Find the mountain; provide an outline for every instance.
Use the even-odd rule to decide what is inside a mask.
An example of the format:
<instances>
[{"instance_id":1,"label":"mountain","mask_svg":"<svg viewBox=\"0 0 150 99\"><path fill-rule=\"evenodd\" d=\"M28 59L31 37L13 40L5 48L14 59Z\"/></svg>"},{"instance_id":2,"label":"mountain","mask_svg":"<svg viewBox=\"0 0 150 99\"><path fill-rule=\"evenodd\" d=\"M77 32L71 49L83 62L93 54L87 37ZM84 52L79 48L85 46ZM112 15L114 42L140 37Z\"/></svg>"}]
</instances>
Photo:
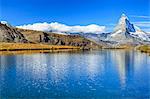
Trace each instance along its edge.
<instances>
[{"instance_id":1,"label":"mountain","mask_svg":"<svg viewBox=\"0 0 150 99\"><path fill-rule=\"evenodd\" d=\"M116 46L125 45L135 46L141 44L150 44L150 33L147 33L143 31L138 27L131 23L128 18L125 14L122 14L120 19L119 20L118 24L115 26L117 27L115 27L113 32L105 33L96 34L90 33L78 33L78 35L80 35L84 37L94 41L98 43L104 45L102 46L112 47Z\"/></svg>"},{"instance_id":2,"label":"mountain","mask_svg":"<svg viewBox=\"0 0 150 99\"><path fill-rule=\"evenodd\" d=\"M21 32L30 43L39 43L43 44L56 45L60 45L75 46L80 47L84 49L88 49L90 48L94 49L101 48L101 45L98 44L93 41L91 41L79 35L75 35L59 34L50 32L46 32L42 31L30 30L17 28L16 27L17 31Z\"/></svg>"},{"instance_id":3,"label":"mountain","mask_svg":"<svg viewBox=\"0 0 150 99\"><path fill-rule=\"evenodd\" d=\"M58 34L50 32L37 31L33 30L21 29L11 26L11 25L4 21L3 21L1 22L0 23L0 42L4 42L17 43L25 43L40 44L57 45L59 45L74 46L81 47L83 49L87 49L91 48L96 49L101 47L100 45L96 43L85 38L78 35L68 35Z\"/></svg>"},{"instance_id":4,"label":"mountain","mask_svg":"<svg viewBox=\"0 0 150 99\"><path fill-rule=\"evenodd\" d=\"M125 14L122 14L121 19L120 17L119 21L114 30L114 32L113 32L108 36L107 40L112 41L117 41L117 42L122 44L123 43L137 43L135 44L142 43L146 43L150 42L150 39L147 33L143 31L138 27L132 24L131 24L129 20Z\"/></svg>"},{"instance_id":5,"label":"mountain","mask_svg":"<svg viewBox=\"0 0 150 99\"><path fill-rule=\"evenodd\" d=\"M138 27L131 23L128 18L125 14L122 14L121 18L120 18L118 23L114 29L114 32L96 34L92 33L68 33L68 32L64 34L54 33L52 31L50 32L42 31L30 30L17 28L12 26L8 23L4 21L3 20L0 24L0 42L20 42L37 43L42 43L52 45L61 45L78 46L86 49L87 48L98 48L103 46L104 47L111 48L115 47L115 48L119 46L119 47L123 45L128 46L135 46L143 44L150 44L150 33L147 33L143 31Z\"/></svg>"},{"instance_id":6,"label":"mountain","mask_svg":"<svg viewBox=\"0 0 150 99\"><path fill-rule=\"evenodd\" d=\"M3 21L4 22L0 22L0 42L20 42L24 43L27 42L27 39L25 39L24 35L18 31L10 25Z\"/></svg>"}]
</instances>

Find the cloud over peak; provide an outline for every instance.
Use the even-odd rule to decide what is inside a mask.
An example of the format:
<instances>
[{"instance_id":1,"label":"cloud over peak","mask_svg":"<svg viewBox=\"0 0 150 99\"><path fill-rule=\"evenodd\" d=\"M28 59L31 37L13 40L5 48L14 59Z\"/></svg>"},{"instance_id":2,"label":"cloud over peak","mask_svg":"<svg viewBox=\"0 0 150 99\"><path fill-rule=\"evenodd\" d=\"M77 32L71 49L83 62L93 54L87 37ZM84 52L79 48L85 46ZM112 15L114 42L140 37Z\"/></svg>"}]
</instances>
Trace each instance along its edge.
<instances>
[{"instance_id":1,"label":"cloud over peak","mask_svg":"<svg viewBox=\"0 0 150 99\"><path fill-rule=\"evenodd\" d=\"M82 33L80 32L85 33L96 33L96 34L100 33L105 32L105 28L107 27L103 26L100 26L95 24L91 24L86 26L75 25L77 26L70 26L56 22L50 23L45 22L43 23L37 23L25 25L19 26L15 26L18 28L28 29L32 30L45 31L50 31L63 33L67 32L72 33Z\"/></svg>"}]
</instances>

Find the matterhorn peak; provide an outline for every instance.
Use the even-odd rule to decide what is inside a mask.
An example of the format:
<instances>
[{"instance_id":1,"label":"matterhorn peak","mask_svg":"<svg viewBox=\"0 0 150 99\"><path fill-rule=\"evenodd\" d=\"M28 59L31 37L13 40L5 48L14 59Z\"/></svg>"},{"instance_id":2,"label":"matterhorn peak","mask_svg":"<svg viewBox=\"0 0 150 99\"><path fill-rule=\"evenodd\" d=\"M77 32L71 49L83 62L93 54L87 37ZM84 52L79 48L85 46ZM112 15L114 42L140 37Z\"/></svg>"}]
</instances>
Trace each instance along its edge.
<instances>
[{"instance_id":1,"label":"matterhorn peak","mask_svg":"<svg viewBox=\"0 0 150 99\"><path fill-rule=\"evenodd\" d=\"M124 32L128 31L129 32L135 32L135 30L133 24L131 24L128 18L125 14L122 14L120 19L119 20L118 24L117 25L114 30L115 31L119 31Z\"/></svg>"},{"instance_id":2,"label":"matterhorn peak","mask_svg":"<svg viewBox=\"0 0 150 99\"><path fill-rule=\"evenodd\" d=\"M134 25L129 21L128 17L124 14L122 14L120 19L119 20L119 21L114 30L109 37L109 39L115 41L125 43L126 41L128 42L136 40L137 41L141 43L142 42L150 42L150 37L143 31L138 27Z\"/></svg>"},{"instance_id":3,"label":"matterhorn peak","mask_svg":"<svg viewBox=\"0 0 150 99\"><path fill-rule=\"evenodd\" d=\"M126 22L124 21L129 20L127 16L123 13L120 18L119 21L121 23Z\"/></svg>"},{"instance_id":4,"label":"matterhorn peak","mask_svg":"<svg viewBox=\"0 0 150 99\"><path fill-rule=\"evenodd\" d=\"M121 18L129 19L128 18L128 17L123 13L121 16Z\"/></svg>"}]
</instances>

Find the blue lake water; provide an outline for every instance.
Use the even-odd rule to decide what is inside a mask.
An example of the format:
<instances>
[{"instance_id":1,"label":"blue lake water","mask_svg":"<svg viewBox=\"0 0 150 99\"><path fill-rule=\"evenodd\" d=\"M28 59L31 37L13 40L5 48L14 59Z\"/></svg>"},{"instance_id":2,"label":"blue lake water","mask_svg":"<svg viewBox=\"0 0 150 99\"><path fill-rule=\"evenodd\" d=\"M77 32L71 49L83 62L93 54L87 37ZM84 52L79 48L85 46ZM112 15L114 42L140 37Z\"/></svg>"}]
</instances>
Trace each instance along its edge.
<instances>
[{"instance_id":1,"label":"blue lake water","mask_svg":"<svg viewBox=\"0 0 150 99\"><path fill-rule=\"evenodd\" d=\"M58 98L65 99L75 99L73 98L82 99L97 99L104 98L102 99L111 98L119 98L119 99L123 98L127 98L150 99L150 56L146 55L146 54L134 51L118 50L101 50L103 51L80 52L75 53L63 52L59 53L39 54L34 54L12 55L0 55L1 62L0 60L0 99L54 99Z\"/></svg>"}]
</instances>

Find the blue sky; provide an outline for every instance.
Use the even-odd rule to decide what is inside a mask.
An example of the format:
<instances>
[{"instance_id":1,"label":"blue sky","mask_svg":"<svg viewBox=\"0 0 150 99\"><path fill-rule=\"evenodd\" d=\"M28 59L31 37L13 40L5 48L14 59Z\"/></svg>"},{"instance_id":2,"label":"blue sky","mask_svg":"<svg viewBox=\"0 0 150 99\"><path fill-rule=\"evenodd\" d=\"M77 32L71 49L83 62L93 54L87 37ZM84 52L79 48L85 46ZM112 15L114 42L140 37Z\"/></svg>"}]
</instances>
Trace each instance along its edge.
<instances>
[{"instance_id":1,"label":"blue sky","mask_svg":"<svg viewBox=\"0 0 150 99\"><path fill-rule=\"evenodd\" d=\"M117 22L122 13L124 13L128 16L131 21L138 25L142 28L147 31L150 31L150 0L0 0L0 20L5 20L12 24L13 25L17 25L30 24L40 22L57 22L62 23L68 25L83 25L94 24L106 26L108 31L112 29Z\"/></svg>"}]
</instances>

